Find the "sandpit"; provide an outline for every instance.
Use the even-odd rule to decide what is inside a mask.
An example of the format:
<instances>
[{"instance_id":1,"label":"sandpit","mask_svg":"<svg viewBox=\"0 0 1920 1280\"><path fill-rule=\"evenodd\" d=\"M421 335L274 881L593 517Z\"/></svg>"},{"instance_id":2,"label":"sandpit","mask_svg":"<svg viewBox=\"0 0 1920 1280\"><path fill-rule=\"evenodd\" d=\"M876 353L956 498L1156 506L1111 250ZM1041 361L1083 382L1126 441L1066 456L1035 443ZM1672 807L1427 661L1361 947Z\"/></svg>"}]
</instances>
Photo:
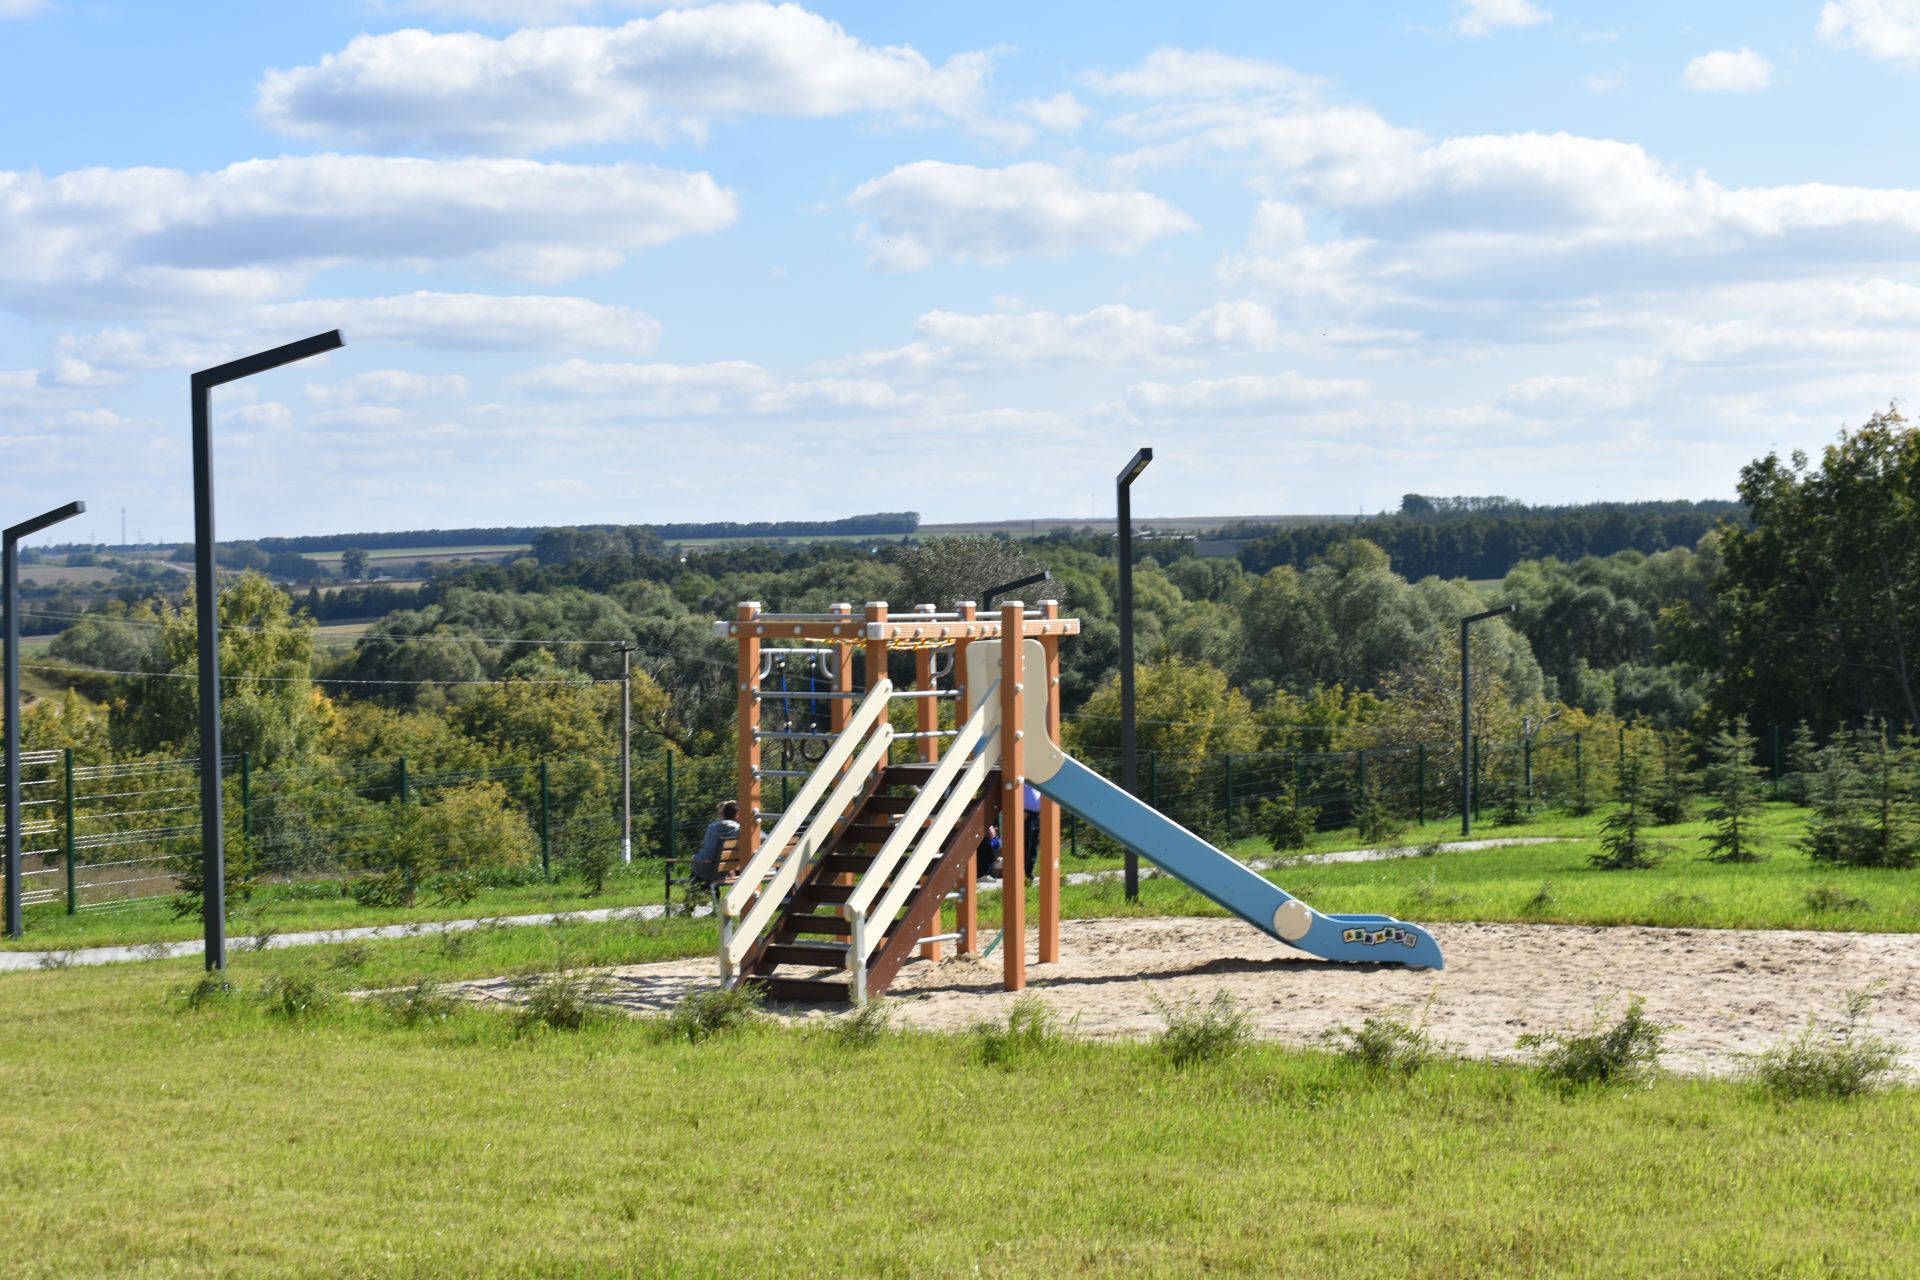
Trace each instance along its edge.
<instances>
[{"instance_id":1,"label":"sandpit","mask_svg":"<svg viewBox=\"0 0 1920 1280\"><path fill-rule=\"evenodd\" d=\"M1333 1028L1382 1012L1416 1013L1431 1001L1427 1026L1459 1054L1498 1060L1516 1058L1515 1039L1526 1032L1585 1025L1599 998L1644 996L1649 1016L1672 1025L1666 1066L1690 1074L1726 1075L1738 1069L1739 1055L1767 1047L1804 1026L1810 1013L1833 1026L1848 990L1876 989L1874 1030L1920 1057L1920 935L1495 924L1437 924L1430 927L1449 961L1445 972L1338 964L1307 958L1236 921L1212 918L1070 920L1063 925L1061 963L1029 966L1029 984L1082 1036L1145 1037L1165 1024L1154 1002L1204 1000L1223 990L1250 1011L1259 1036L1294 1043L1311 1043ZM980 1019L1003 1016L1014 996L1001 990L1002 957L909 963L889 994L900 1000L897 1025L926 1030L959 1030ZM700 959L612 969L614 1003L635 1013L663 1012L693 988L717 985L714 961ZM846 1006L776 1005L778 1016L800 1020L837 1016ZM481 999L511 999L506 983L473 985Z\"/></svg>"}]
</instances>

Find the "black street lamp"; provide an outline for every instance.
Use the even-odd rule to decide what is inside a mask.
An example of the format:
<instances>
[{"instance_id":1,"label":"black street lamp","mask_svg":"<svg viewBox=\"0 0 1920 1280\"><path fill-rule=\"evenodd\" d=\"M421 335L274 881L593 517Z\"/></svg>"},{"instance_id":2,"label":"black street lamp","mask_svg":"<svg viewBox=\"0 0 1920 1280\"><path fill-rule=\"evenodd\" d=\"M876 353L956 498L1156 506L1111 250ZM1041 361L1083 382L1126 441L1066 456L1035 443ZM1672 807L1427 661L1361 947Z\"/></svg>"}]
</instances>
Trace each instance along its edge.
<instances>
[{"instance_id":1,"label":"black street lamp","mask_svg":"<svg viewBox=\"0 0 1920 1280\"><path fill-rule=\"evenodd\" d=\"M343 339L336 329L192 374L191 395L195 511L195 579L197 599L198 702L205 949L206 970L224 970L226 964L223 780L221 756L218 603L212 449L210 429L210 392L215 387L342 347Z\"/></svg>"},{"instance_id":2,"label":"black street lamp","mask_svg":"<svg viewBox=\"0 0 1920 1280\"><path fill-rule=\"evenodd\" d=\"M1469 651L1469 626L1474 623L1516 612L1518 605L1509 604L1461 618L1460 625L1461 695L1461 769L1462 837L1469 836L1471 832L1472 813L1471 809L1473 764L1471 750L1470 702L1471 692L1471 673Z\"/></svg>"},{"instance_id":3,"label":"black street lamp","mask_svg":"<svg viewBox=\"0 0 1920 1280\"><path fill-rule=\"evenodd\" d=\"M1133 578L1130 486L1153 459L1152 448L1140 448L1116 478L1116 508L1119 596L1121 730L1122 786L1128 793L1137 795L1133 621ZM1138 897L1139 871L1137 854L1129 847L1124 854L1125 899L1134 902Z\"/></svg>"},{"instance_id":4,"label":"black street lamp","mask_svg":"<svg viewBox=\"0 0 1920 1280\"><path fill-rule=\"evenodd\" d=\"M990 607L995 599L1016 590L1052 580L1050 570L1044 569L1036 573L992 588L985 592L980 601L980 607L983 612Z\"/></svg>"},{"instance_id":5,"label":"black street lamp","mask_svg":"<svg viewBox=\"0 0 1920 1280\"><path fill-rule=\"evenodd\" d=\"M3 586L5 615L4 646L5 862L4 866L5 932L9 938L19 938L23 933L21 848L20 709L19 617L17 593L19 540L86 511L85 502L75 501L4 530L4 559Z\"/></svg>"}]
</instances>

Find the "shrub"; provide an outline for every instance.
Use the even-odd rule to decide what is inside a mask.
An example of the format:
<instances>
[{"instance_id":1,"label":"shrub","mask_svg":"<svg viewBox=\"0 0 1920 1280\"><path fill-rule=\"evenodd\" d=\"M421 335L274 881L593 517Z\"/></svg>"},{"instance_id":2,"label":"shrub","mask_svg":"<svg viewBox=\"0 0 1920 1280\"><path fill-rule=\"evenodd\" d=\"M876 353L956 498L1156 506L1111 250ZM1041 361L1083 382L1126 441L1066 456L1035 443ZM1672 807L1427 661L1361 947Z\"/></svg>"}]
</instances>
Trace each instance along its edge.
<instances>
[{"instance_id":1,"label":"shrub","mask_svg":"<svg viewBox=\"0 0 1920 1280\"><path fill-rule=\"evenodd\" d=\"M1543 881L1539 889L1521 905L1521 913L1528 915L1542 914L1551 908L1556 900L1552 881Z\"/></svg>"},{"instance_id":2,"label":"shrub","mask_svg":"<svg viewBox=\"0 0 1920 1280\"><path fill-rule=\"evenodd\" d=\"M1412 1075L1426 1065L1437 1055L1438 1047L1427 1026L1433 1000L1431 995L1416 1021L1390 1015L1369 1015L1358 1030L1344 1024L1326 1035L1343 1055L1373 1071Z\"/></svg>"},{"instance_id":3,"label":"shrub","mask_svg":"<svg viewBox=\"0 0 1920 1280\"><path fill-rule=\"evenodd\" d=\"M1693 778L1687 757L1687 747L1683 736L1664 732L1659 739L1659 768L1650 790L1647 807L1656 825L1671 825L1687 821L1691 811Z\"/></svg>"},{"instance_id":4,"label":"shrub","mask_svg":"<svg viewBox=\"0 0 1920 1280\"><path fill-rule=\"evenodd\" d=\"M1393 810L1377 777L1370 775L1361 789L1353 813L1353 822L1359 839L1371 844L1380 844L1391 840L1405 829L1406 824Z\"/></svg>"},{"instance_id":5,"label":"shrub","mask_svg":"<svg viewBox=\"0 0 1920 1280\"><path fill-rule=\"evenodd\" d=\"M330 967L340 970L356 969L365 965L372 957L371 947L361 943L348 943L337 946L332 953L329 960Z\"/></svg>"},{"instance_id":6,"label":"shrub","mask_svg":"<svg viewBox=\"0 0 1920 1280\"><path fill-rule=\"evenodd\" d=\"M1831 885L1817 885L1808 889L1805 895L1805 902L1808 910L1819 913L1862 912L1871 910L1870 902Z\"/></svg>"},{"instance_id":7,"label":"shrub","mask_svg":"<svg viewBox=\"0 0 1920 1280\"><path fill-rule=\"evenodd\" d=\"M463 906L477 899L487 886L487 879L482 873L472 870L457 870L442 873L431 878L425 886L434 894L433 906Z\"/></svg>"},{"instance_id":8,"label":"shrub","mask_svg":"<svg viewBox=\"0 0 1920 1280\"><path fill-rule=\"evenodd\" d=\"M664 1020L663 1031L667 1039L696 1043L744 1028L760 1018L765 999L764 988L759 984L748 982L731 989L713 988L688 992Z\"/></svg>"},{"instance_id":9,"label":"shrub","mask_svg":"<svg viewBox=\"0 0 1920 1280\"><path fill-rule=\"evenodd\" d=\"M1154 1045L1177 1068L1218 1061L1237 1055L1251 1041L1253 1032L1251 1014L1223 989L1205 1003L1194 1000L1175 1005L1151 994L1150 999L1167 1024L1154 1040Z\"/></svg>"},{"instance_id":10,"label":"shrub","mask_svg":"<svg viewBox=\"0 0 1920 1280\"><path fill-rule=\"evenodd\" d=\"M1316 829L1317 809L1296 803L1289 797L1284 795L1269 807L1267 835L1275 850L1301 849L1310 845Z\"/></svg>"},{"instance_id":11,"label":"shrub","mask_svg":"<svg viewBox=\"0 0 1920 1280\"><path fill-rule=\"evenodd\" d=\"M882 999L870 999L848 1014L836 1019L829 1024L828 1033L831 1039L841 1047L851 1049L865 1049L874 1046L892 1033L892 1020L896 1006L894 1001Z\"/></svg>"},{"instance_id":12,"label":"shrub","mask_svg":"<svg viewBox=\"0 0 1920 1280\"><path fill-rule=\"evenodd\" d=\"M257 997L263 1009L270 1015L292 1019L303 1018L323 1011L333 1004L334 993L317 974L303 970L271 974L261 986Z\"/></svg>"},{"instance_id":13,"label":"shrub","mask_svg":"<svg viewBox=\"0 0 1920 1280\"><path fill-rule=\"evenodd\" d=\"M1741 723L1719 733L1709 746L1709 763L1702 777L1713 803L1706 816L1715 829L1703 838L1708 845L1708 860L1717 862L1739 863L1760 861L1752 826L1761 806L1755 787L1762 770L1753 762L1757 743Z\"/></svg>"},{"instance_id":14,"label":"shrub","mask_svg":"<svg viewBox=\"0 0 1920 1280\"><path fill-rule=\"evenodd\" d=\"M347 892L360 906L378 908L398 908L412 905L415 899L415 884L410 871L405 868L397 868L387 871L363 876L349 883Z\"/></svg>"},{"instance_id":15,"label":"shrub","mask_svg":"<svg viewBox=\"0 0 1920 1280\"><path fill-rule=\"evenodd\" d=\"M1004 1022L987 1019L976 1021L969 1030L981 1061L990 1066L1012 1067L1029 1060L1048 1055L1058 1048L1063 1039L1054 1011L1033 992L1015 998Z\"/></svg>"},{"instance_id":16,"label":"shrub","mask_svg":"<svg viewBox=\"0 0 1920 1280\"><path fill-rule=\"evenodd\" d=\"M1643 811L1645 783L1643 759L1637 750L1630 750L1621 756L1618 768L1619 807L1602 821L1602 850L1589 856L1589 864L1597 869L1646 869L1658 864L1660 845L1644 836L1645 816Z\"/></svg>"},{"instance_id":17,"label":"shrub","mask_svg":"<svg viewBox=\"0 0 1920 1280\"><path fill-rule=\"evenodd\" d=\"M1564 1088L1642 1082L1656 1075L1667 1026L1649 1020L1644 1013L1644 999L1632 995L1621 1018L1609 1026L1606 1020L1611 1000L1602 1000L1595 1006L1588 1031L1552 1031L1522 1035L1517 1042L1518 1047L1538 1052L1537 1068L1544 1078Z\"/></svg>"},{"instance_id":18,"label":"shrub","mask_svg":"<svg viewBox=\"0 0 1920 1280\"><path fill-rule=\"evenodd\" d=\"M528 1030L543 1026L557 1030L576 1031L609 1017L609 1012L602 1002L610 988L610 980L604 975L559 969L522 975L511 986L521 1003L514 1019L517 1029Z\"/></svg>"},{"instance_id":19,"label":"shrub","mask_svg":"<svg viewBox=\"0 0 1920 1280\"><path fill-rule=\"evenodd\" d=\"M409 1028L428 1023L444 1021L454 1015L464 1004L455 989L424 979L407 986L383 992L374 997L376 1004L398 1025Z\"/></svg>"},{"instance_id":20,"label":"shrub","mask_svg":"<svg viewBox=\"0 0 1920 1280\"><path fill-rule=\"evenodd\" d=\"M1773 1047L1746 1058L1745 1076L1769 1094L1782 1099L1823 1098L1852 1098L1875 1090L1893 1076L1903 1050L1869 1031L1872 993L1858 990L1845 996L1845 1022L1837 1035L1821 1033L1811 1015L1802 1031Z\"/></svg>"},{"instance_id":21,"label":"shrub","mask_svg":"<svg viewBox=\"0 0 1920 1280\"><path fill-rule=\"evenodd\" d=\"M385 807L384 826L375 847L362 855L362 864L376 871L349 888L362 905L411 905L416 884L450 873L475 876L482 886L490 875L524 868L535 862L537 845L525 818L511 809L509 793L501 782L485 781L446 788L431 805L394 800Z\"/></svg>"}]
</instances>

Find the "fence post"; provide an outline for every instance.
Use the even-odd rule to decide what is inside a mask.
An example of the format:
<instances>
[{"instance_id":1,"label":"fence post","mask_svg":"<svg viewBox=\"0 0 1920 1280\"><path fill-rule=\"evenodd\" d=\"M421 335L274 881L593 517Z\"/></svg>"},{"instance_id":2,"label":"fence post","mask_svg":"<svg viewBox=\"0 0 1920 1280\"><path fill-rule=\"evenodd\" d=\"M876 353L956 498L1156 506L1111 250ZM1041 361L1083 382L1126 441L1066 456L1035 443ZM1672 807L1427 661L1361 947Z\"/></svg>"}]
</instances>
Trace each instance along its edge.
<instances>
[{"instance_id":1,"label":"fence post","mask_svg":"<svg viewBox=\"0 0 1920 1280\"><path fill-rule=\"evenodd\" d=\"M1533 739L1526 736L1523 740L1523 761L1524 795L1527 811L1531 813L1534 797L1533 768Z\"/></svg>"},{"instance_id":2,"label":"fence post","mask_svg":"<svg viewBox=\"0 0 1920 1280\"><path fill-rule=\"evenodd\" d=\"M1353 802L1349 808L1349 817L1357 810L1363 810L1367 803L1366 794L1366 755L1365 748L1355 751L1356 769L1356 789Z\"/></svg>"},{"instance_id":3,"label":"fence post","mask_svg":"<svg viewBox=\"0 0 1920 1280\"><path fill-rule=\"evenodd\" d=\"M1228 841L1232 841L1234 834L1234 824L1233 765L1233 753L1229 752L1225 754L1225 798L1226 804L1225 823Z\"/></svg>"},{"instance_id":4,"label":"fence post","mask_svg":"<svg viewBox=\"0 0 1920 1280\"><path fill-rule=\"evenodd\" d=\"M1419 824L1424 825L1426 821L1426 748L1424 744L1417 744L1417 819Z\"/></svg>"},{"instance_id":5,"label":"fence post","mask_svg":"<svg viewBox=\"0 0 1920 1280\"><path fill-rule=\"evenodd\" d=\"M1150 803L1155 810L1159 810L1159 796L1157 770L1157 750L1150 750L1148 754L1149 776L1149 791Z\"/></svg>"},{"instance_id":6,"label":"fence post","mask_svg":"<svg viewBox=\"0 0 1920 1280\"><path fill-rule=\"evenodd\" d=\"M1302 774L1300 754L1297 748L1292 754L1292 769L1293 783L1292 788L1293 806L1296 810L1301 806Z\"/></svg>"},{"instance_id":7,"label":"fence post","mask_svg":"<svg viewBox=\"0 0 1920 1280\"><path fill-rule=\"evenodd\" d=\"M251 809L251 751L242 751L241 756L241 829L243 846L249 848L252 834Z\"/></svg>"},{"instance_id":8,"label":"fence post","mask_svg":"<svg viewBox=\"0 0 1920 1280\"><path fill-rule=\"evenodd\" d=\"M65 828L64 851L67 909L67 914L71 916L77 913L75 825L74 782L74 749L69 747L64 750L64 808Z\"/></svg>"},{"instance_id":9,"label":"fence post","mask_svg":"<svg viewBox=\"0 0 1920 1280\"><path fill-rule=\"evenodd\" d=\"M402 755L398 760L398 794L400 803L404 806L410 801L408 758Z\"/></svg>"},{"instance_id":10,"label":"fence post","mask_svg":"<svg viewBox=\"0 0 1920 1280\"><path fill-rule=\"evenodd\" d=\"M663 836L662 852L663 859L671 860L674 855L674 840L677 823L677 800L675 788L675 753L669 748L666 753L666 824ZM746 822L758 822L757 815L746 814Z\"/></svg>"},{"instance_id":11,"label":"fence post","mask_svg":"<svg viewBox=\"0 0 1920 1280\"><path fill-rule=\"evenodd\" d=\"M1476 821L1480 818L1482 799L1482 742L1478 735L1472 735L1469 766L1472 772L1472 804L1473 816Z\"/></svg>"},{"instance_id":12,"label":"fence post","mask_svg":"<svg viewBox=\"0 0 1920 1280\"><path fill-rule=\"evenodd\" d=\"M548 763L543 760L539 766L540 808L540 834L543 875L551 880L551 846L549 768Z\"/></svg>"},{"instance_id":13,"label":"fence post","mask_svg":"<svg viewBox=\"0 0 1920 1280\"><path fill-rule=\"evenodd\" d=\"M1574 736L1574 751L1575 797L1585 797L1585 789L1582 747L1582 734L1577 730Z\"/></svg>"}]
</instances>

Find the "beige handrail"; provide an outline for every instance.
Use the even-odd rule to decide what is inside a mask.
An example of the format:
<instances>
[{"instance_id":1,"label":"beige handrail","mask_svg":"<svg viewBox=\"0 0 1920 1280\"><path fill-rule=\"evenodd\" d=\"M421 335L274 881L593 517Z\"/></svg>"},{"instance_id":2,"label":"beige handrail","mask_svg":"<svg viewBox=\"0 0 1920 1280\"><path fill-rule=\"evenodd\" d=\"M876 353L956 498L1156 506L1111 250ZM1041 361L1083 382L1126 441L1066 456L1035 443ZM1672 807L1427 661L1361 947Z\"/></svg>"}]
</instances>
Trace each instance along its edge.
<instances>
[{"instance_id":1,"label":"beige handrail","mask_svg":"<svg viewBox=\"0 0 1920 1280\"><path fill-rule=\"evenodd\" d=\"M986 711L983 705L965 724L940 763L908 807L862 876L860 883L847 905L855 911L868 911L900 859L917 841L921 828L964 769L986 732Z\"/></svg>"},{"instance_id":2,"label":"beige handrail","mask_svg":"<svg viewBox=\"0 0 1920 1280\"><path fill-rule=\"evenodd\" d=\"M858 800L875 769L884 765L894 734L890 725L882 723L865 743L816 812L813 821L764 884L757 898L725 941L725 959L730 973L766 928L803 867L809 864L834 834L835 824Z\"/></svg>"},{"instance_id":3,"label":"beige handrail","mask_svg":"<svg viewBox=\"0 0 1920 1280\"><path fill-rule=\"evenodd\" d=\"M955 789L914 847L914 851L876 908L869 913L863 913L858 917L879 927L861 932L862 953L859 958L862 964L884 938L887 926L903 905L908 895L918 884L928 865L938 857L948 836L974 801L979 787L993 762L988 755L984 752L974 758L958 778Z\"/></svg>"},{"instance_id":4,"label":"beige handrail","mask_svg":"<svg viewBox=\"0 0 1920 1280\"><path fill-rule=\"evenodd\" d=\"M741 916L823 795L858 748L868 729L884 718L892 689L891 682L882 678L854 710L844 731L832 744L810 776L789 801L782 816L770 832L725 897L722 908L725 915L736 919Z\"/></svg>"}]
</instances>

